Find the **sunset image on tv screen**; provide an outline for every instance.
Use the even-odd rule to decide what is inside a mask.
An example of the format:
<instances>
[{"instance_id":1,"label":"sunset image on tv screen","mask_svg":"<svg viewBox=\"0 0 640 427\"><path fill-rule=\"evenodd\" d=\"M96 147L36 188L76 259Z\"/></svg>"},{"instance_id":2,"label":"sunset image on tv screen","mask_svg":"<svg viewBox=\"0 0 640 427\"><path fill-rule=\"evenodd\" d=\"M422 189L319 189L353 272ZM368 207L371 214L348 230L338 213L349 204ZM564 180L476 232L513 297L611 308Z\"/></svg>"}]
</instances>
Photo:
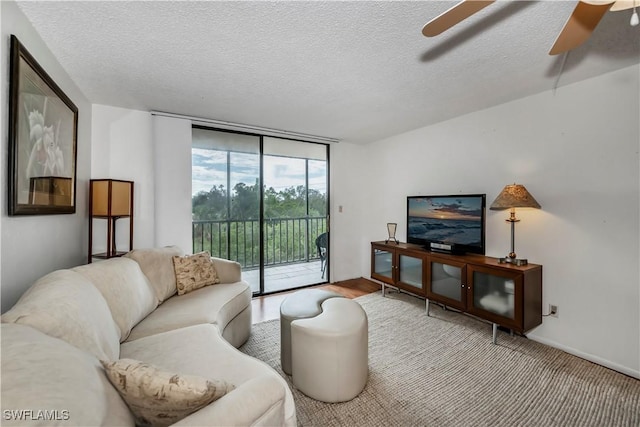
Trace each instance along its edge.
<instances>
[{"instance_id":1,"label":"sunset image on tv screen","mask_svg":"<svg viewBox=\"0 0 640 427\"><path fill-rule=\"evenodd\" d=\"M410 238L452 244L478 246L482 244L482 197L457 197L424 197L408 198L408 233Z\"/></svg>"}]
</instances>

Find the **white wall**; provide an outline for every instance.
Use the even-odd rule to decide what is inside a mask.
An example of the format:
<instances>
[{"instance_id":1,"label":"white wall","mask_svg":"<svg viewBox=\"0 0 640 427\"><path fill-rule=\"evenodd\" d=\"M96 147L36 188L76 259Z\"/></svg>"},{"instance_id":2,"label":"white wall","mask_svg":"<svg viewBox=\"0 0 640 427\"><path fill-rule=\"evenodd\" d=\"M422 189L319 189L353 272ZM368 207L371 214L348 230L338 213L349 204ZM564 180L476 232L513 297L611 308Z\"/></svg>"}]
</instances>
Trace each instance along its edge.
<instances>
[{"instance_id":1,"label":"white wall","mask_svg":"<svg viewBox=\"0 0 640 427\"><path fill-rule=\"evenodd\" d=\"M190 253L192 248L191 174L191 159L192 125L190 120L158 116L153 117L154 152L153 157L156 183L155 200L155 246L177 245L182 248L185 252Z\"/></svg>"},{"instance_id":2,"label":"white wall","mask_svg":"<svg viewBox=\"0 0 640 427\"><path fill-rule=\"evenodd\" d=\"M93 123L93 137L92 178L108 178L134 181L134 249L170 245L178 245L187 252L191 250L191 122L187 120L154 116L147 112L94 104ZM97 220L94 223L94 252L104 250L106 243L106 225ZM128 241L128 222L123 220L117 232L119 250L127 249Z\"/></svg>"},{"instance_id":3,"label":"white wall","mask_svg":"<svg viewBox=\"0 0 640 427\"><path fill-rule=\"evenodd\" d=\"M505 185L514 182L524 184L542 206L542 210L518 210L517 215L522 221L516 225L516 253L543 266L543 308L550 302L559 306L559 318L544 317L543 324L527 336L546 343L640 378L640 164L639 160L640 138L639 66L633 67L523 99L383 140L368 146L358 162L364 164L367 190L360 219L363 223L362 265L361 276L370 276L369 241L384 239L386 222L398 222L400 240L406 239L406 195L430 194L486 193L489 205ZM487 210L487 256L505 256L509 249L510 229L504 221L509 213Z\"/></svg>"},{"instance_id":4,"label":"white wall","mask_svg":"<svg viewBox=\"0 0 640 427\"><path fill-rule=\"evenodd\" d=\"M92 179L108 178L134 181L134 248L144 248L153 247L155 243L154 196L155 187L154 182L152 126L152 115L148 112L131 110L102 105L93 105L92 142ZM106 251L106 222L102 220L94 220L93 243L93 253ZM116 234L118 250L127 250L129 242L129 220L119 220Z\"/></svg>"},{"instance_id":5,"label":"white wall","mask_svg":"<svg viewBox=\"0 0 640 427\"><path fill-rule=\"evenodd\" d=\"M330 281L334 282L363 276L362 269L365 261L362 248L367 248L369 242L363 228L363 217L368 214L367 195L369 184L362 172L367 164L361 160L366 153L364 146L344 142L330 145L330 258ZM368 272L365 277L369 276Z\"/></svg>"},{"instance_id":6,"label":"white wall","mask_svg":"<svg viewBox=\"0 0 640 427\"><path fill-rule=\"evenodd\" d=\"M1 149L2 180L1 253L1 307L3 312L12 306L23 292L39 277L55 270L85 263L87 259L88 235L87 206L88 182L91 170L91 105L54 57L45 44L13 1L1 1L0 5L2 54L1 59L1 100L2 109L0 134L2 138ZM76 180L76 213L64 215L24 216L8 217L7 202L6 166L8 162L8 143L7 139L8 111L5 107L9 102L9 58L11 33L15 35L78 108L78 119Z\"/></svg>"}]
</instances>

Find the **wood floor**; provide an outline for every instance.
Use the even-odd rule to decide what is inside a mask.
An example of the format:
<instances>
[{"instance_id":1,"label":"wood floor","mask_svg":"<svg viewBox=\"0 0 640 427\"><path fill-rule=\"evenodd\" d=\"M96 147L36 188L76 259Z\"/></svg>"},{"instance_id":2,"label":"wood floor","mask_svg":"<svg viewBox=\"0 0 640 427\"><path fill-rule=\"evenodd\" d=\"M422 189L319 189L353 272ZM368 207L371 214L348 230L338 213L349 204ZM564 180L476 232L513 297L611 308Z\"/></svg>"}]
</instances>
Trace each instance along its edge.
<instances>
[{"instance_id":1,"label":"wood floor","mask_svg":"<svg viewBox=\"0 0 640 427\"><path fill-rule=\"evenodd\" d=\"M254 297L252 301L252 322L256 323L279 318L280 303L291 293L296 291L292 291L271 295L258 297ZM369 293L376 292L380 290L379 284L364 278L358 278L315 287L319 289L323 289L335 292L352 299Z\"/></svg>"}]
</instances>

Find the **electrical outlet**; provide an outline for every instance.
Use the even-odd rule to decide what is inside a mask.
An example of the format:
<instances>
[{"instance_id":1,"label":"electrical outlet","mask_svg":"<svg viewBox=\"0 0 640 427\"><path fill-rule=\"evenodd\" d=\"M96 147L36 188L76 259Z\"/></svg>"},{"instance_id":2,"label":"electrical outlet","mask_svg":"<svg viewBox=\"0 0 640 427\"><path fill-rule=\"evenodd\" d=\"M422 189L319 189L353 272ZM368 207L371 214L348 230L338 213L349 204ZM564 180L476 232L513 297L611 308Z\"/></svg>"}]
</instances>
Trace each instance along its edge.
<instances>
[{"instance_id":1,"label":"electrical outlet","mask_svg":"<svg viewBox=\"0 0 640 427\"><path fill-rule=\"evenodd\" d=\"M556 305L549 304L549 315L553 317L558 317L558 306Z\"/></svg>"}]
</instances>

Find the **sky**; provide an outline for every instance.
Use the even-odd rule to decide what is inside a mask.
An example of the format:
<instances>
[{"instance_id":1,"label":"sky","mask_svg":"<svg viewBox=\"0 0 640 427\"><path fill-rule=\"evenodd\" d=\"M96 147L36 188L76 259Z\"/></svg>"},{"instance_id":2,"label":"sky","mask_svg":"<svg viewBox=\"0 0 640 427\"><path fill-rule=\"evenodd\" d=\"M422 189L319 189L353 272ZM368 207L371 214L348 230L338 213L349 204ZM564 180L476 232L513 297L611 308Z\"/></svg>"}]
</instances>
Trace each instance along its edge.
<instances>
[{"instance_id":1,"label":"sky","mask_svg":"<svg viewBox=\"0 0 640 427\"><path fill-rule=\"evenodd\" d=\"M482 207L482 199L479 197L447 197L441 198L435 197L433 198L425 197L423 198L415 198L411 199L409 207L409 216L418 217L446 219L465 220L477 220L481 217Z\"/></svg>"},{"instance_id":2,"label":"sky","mask_svg":"<svg viewBox=\"0 0 640 427\"><path fill-rule=\"evenodd\" d=\"M227 152L208 149L192 148L192 196L201 191L209 191L213 185L223 185L226 189L227 179ZM264 183L267 188L272 187L277 191L287 188L305 184L305 159L264 155ZM239 182L254 186L256 180L259 176L259 154L232 152L230 161L231 165L231 189ZM327 176L326 161L309 160L309 185L311 189L315 189L326 194L326 184Z\"/></svg>"}]
</instances>

